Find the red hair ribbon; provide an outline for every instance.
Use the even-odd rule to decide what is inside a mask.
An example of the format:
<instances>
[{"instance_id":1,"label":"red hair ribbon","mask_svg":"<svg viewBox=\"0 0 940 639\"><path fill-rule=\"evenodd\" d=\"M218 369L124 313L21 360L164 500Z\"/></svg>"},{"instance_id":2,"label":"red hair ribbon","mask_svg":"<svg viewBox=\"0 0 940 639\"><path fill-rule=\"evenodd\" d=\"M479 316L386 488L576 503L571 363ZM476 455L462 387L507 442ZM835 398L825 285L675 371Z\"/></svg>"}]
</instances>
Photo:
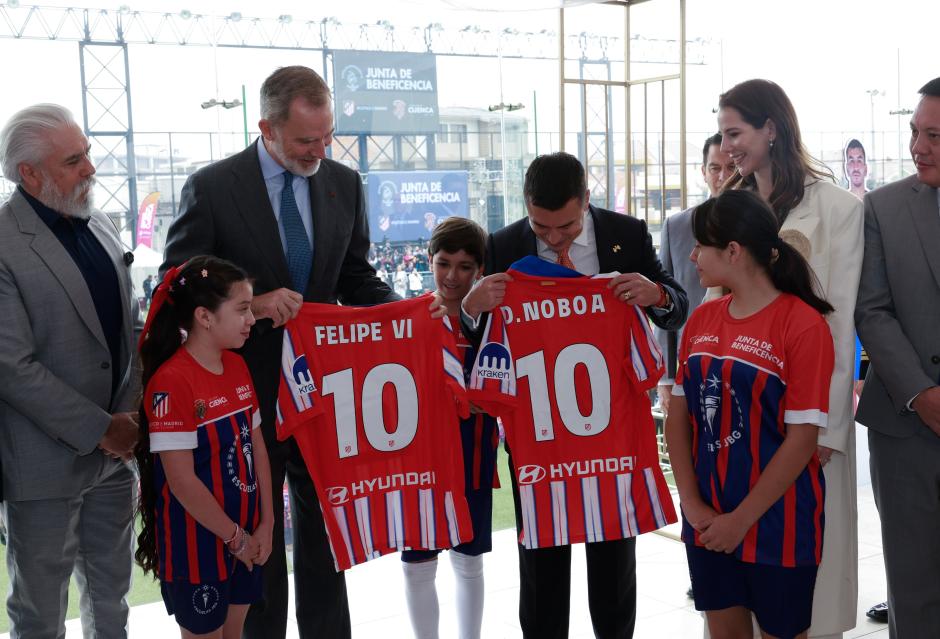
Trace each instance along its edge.
<instances>
[{"instance_id":1,"label":"red hair ribbon","mask_svg":"<svg viewBox=\"0 0 940 639\"><path fill-rule=\"evenodd\" d=\"M138 350L140 350L147 337L153 320L160 310L164 302L169 302L172 306L173 302L169 297L172 284L175 279L184 265L180 265L169 269L165 274L163 279L153 291L150 308L138 343Z\"/></svg>"}]
</instances>

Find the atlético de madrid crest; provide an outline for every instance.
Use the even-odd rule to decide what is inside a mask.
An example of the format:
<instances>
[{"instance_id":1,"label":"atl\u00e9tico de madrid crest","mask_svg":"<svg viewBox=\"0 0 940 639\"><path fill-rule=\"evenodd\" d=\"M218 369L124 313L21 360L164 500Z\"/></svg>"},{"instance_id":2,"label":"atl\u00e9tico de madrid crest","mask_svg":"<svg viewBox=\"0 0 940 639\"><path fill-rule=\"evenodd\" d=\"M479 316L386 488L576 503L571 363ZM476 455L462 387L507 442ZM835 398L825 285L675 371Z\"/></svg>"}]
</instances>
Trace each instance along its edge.
<instances>
[{"instance_id":1,"label":"atl\u00e9tico de madrid crest","mask_svg":"<svg viewBox=\"0 0 940 639\"><path fill-rule=\"evenodd\" d=\"M168 392L154 392L152 396L152 412L155 418L160 419L166 416L169 411L170 405L170 398Z\"/></svg>"},{"instance_id":2,"label":"atl\u00e9tico de madrid crest","mask_svg":"<svg viewBox=\"0 0 940 639\"><path fill-rule=\"evenodd\" d=\"M205 400L201 399L197 399L194 403L194 410L196 419L201 420L205 418L207 408Z\"/></svg>"}]
</instances>

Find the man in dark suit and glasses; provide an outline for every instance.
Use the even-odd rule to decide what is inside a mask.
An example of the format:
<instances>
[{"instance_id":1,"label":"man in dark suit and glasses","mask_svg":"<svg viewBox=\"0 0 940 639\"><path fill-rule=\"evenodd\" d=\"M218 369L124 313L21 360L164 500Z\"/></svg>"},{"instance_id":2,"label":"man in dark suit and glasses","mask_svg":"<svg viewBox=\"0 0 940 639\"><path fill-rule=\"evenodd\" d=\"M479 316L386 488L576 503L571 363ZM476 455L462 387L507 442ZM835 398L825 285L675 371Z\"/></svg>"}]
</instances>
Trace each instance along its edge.
<instances>
[{"instance_id":1,"label":"man in dark suit and glasses","mask_svg":"<svg viewBox=\"0 0 940 639\"><path fill-rule=\"evenodd\" d=\"M588 275L619 271L609 284L624 303L642 305L655 325L671 331L680 327L686 318L688 302L685 292L661 267L644 221L590 205L582 162L565 152L536 157L526 172L524 189L528 216L488 236L485 261L487 275L463 302L463 322L470 333L482 325L481 316L501 303L509 276L504 273L515 260L534 254ZM589 604L594 631L598 639L626 639L633 636L636 603L635 538L586 544ZM527 550L519 544L520 588L520 622L526 639L567 638L570 594L570 546ZM517 525L522 521L516 479L512 473Z\"/></svg>"},{"instance_id":2,"label":"man in dark suit and glasses","mask_svg":"<svg viewBox=\"0 0 940 639\"><path fill-rule=\"evenodd\" d=\"M701 304L705 295L705 289L700 283L696 266L689 258L696 242L692 230L692 215L697 207L693 206L664 220L661 229L659 258L665 271L674 277L685 290L689 299L689 315ZM722 184L735 172L734 164L728 154L721 152L722 135L718 132L706 139L703 150L702 174L709 191L709 197L717 197ZM666 376L659 382L658 389L660 404L664 415L668 414L669 402L677 368L678 348L681 341L681 331L667 331L657 328L654 332L661 350L666 358Z\"/></svg>"},{"instance_id":3,"label":"man in dark suit and glasses","mask_svg":"<svg viewBox=\"0 0 940 639\"><path fill-rule=\"evenodd\" d=\"M181 193L180 215L169 229L163 272L197 254L211 254L238 264L253 278L255 296L251 309L258 320L242 351L260 399L263 434L270 454L274 510L274 549L264 569L264 601L251 607L243 633L248 638L281 639L286 633L288 590L284 545L282 485L286 474L291 496L294 549L294 574L298 628L302 638L350 637L350 623L344 575L335 571L315 488L293 439L278 442L275 433L275 408L279 379L283 324L296 316L303 302L342 303L348 305L369 305L398 299L368 263L369 229L362 183L357 172L326 158L326 148L331 144L334 128L330 89L319 75L307 67L294 66L277 69L261 87L261 138L242 152L201 169L188 179Z\"/></svg>"}]
</instances>

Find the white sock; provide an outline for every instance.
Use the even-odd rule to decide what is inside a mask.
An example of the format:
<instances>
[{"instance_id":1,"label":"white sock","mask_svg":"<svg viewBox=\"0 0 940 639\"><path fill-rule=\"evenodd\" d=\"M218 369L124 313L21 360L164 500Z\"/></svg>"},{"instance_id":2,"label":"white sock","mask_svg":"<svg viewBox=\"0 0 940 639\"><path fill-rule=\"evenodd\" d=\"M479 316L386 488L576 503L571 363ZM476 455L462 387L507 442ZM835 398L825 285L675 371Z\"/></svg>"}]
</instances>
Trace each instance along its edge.
<instances>
[{"instance_id":1,"label":"white sock","mask_svg":"<svg viewBox=\"0 0 940 639\"><path fill-rule=\"evenodd\" d=\"M419 562L402 562L405 580L405 594L411 623L416 639L438 639L439 613L439 606L435 582L438 560L435 558L429 561Z\"/></svg>"},{"instance_id":2,"label":"white sock","mask_svg":"<svg viewBox=\"0 0 940 639\"><path fill-rule=\"evenodd\" d=\"M453 550L449 554L456 580L456 590L459 639L480 639L484 599L483 559L481 555L473 556L463 554Z\"/></svg>"}]
</instances>

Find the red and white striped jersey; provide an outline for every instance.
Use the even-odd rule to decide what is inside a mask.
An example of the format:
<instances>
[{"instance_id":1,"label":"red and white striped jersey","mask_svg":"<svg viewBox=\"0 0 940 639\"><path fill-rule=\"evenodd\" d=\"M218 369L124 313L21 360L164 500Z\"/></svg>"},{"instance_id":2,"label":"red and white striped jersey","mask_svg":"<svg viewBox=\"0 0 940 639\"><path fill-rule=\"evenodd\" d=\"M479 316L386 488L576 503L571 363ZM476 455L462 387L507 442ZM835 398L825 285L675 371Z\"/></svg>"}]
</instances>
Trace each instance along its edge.
<instances>
[{"instance_id":1,"label":"red and white striped jersey","mask_svg":"<svg viewBox=\"0 0 940 639\"><path fill-rule=\"evenodd\" d=\"M432 319L428 312L429 296L367 308L355 308L321 304L305 304L297 317L286 325L282 354L282 371L277 414L279 438L294 436L316 487L338 571L391 552L448 548L473 538L472 526L464 492L464 473L458 414L469 415L462 364L448 320Z\"/></svg>"},{"instance_id":2,"label":"red and white striped jersey","mask_svg":"<svg viewBox=\"0 0 940 639\"><path fill-rule=\"evenodd\" d=\"M659 464L656 435L646 391L657 383L663 372L663 360L642 310L614 299L605 279L532 276L510 269L513 281L508 283L503 304L490 315L469 383L471 399L502 417L512 455L522 508L521 542L527 549L626 538L666 526L677 519Z\"/></svg>"}]
</instances>

